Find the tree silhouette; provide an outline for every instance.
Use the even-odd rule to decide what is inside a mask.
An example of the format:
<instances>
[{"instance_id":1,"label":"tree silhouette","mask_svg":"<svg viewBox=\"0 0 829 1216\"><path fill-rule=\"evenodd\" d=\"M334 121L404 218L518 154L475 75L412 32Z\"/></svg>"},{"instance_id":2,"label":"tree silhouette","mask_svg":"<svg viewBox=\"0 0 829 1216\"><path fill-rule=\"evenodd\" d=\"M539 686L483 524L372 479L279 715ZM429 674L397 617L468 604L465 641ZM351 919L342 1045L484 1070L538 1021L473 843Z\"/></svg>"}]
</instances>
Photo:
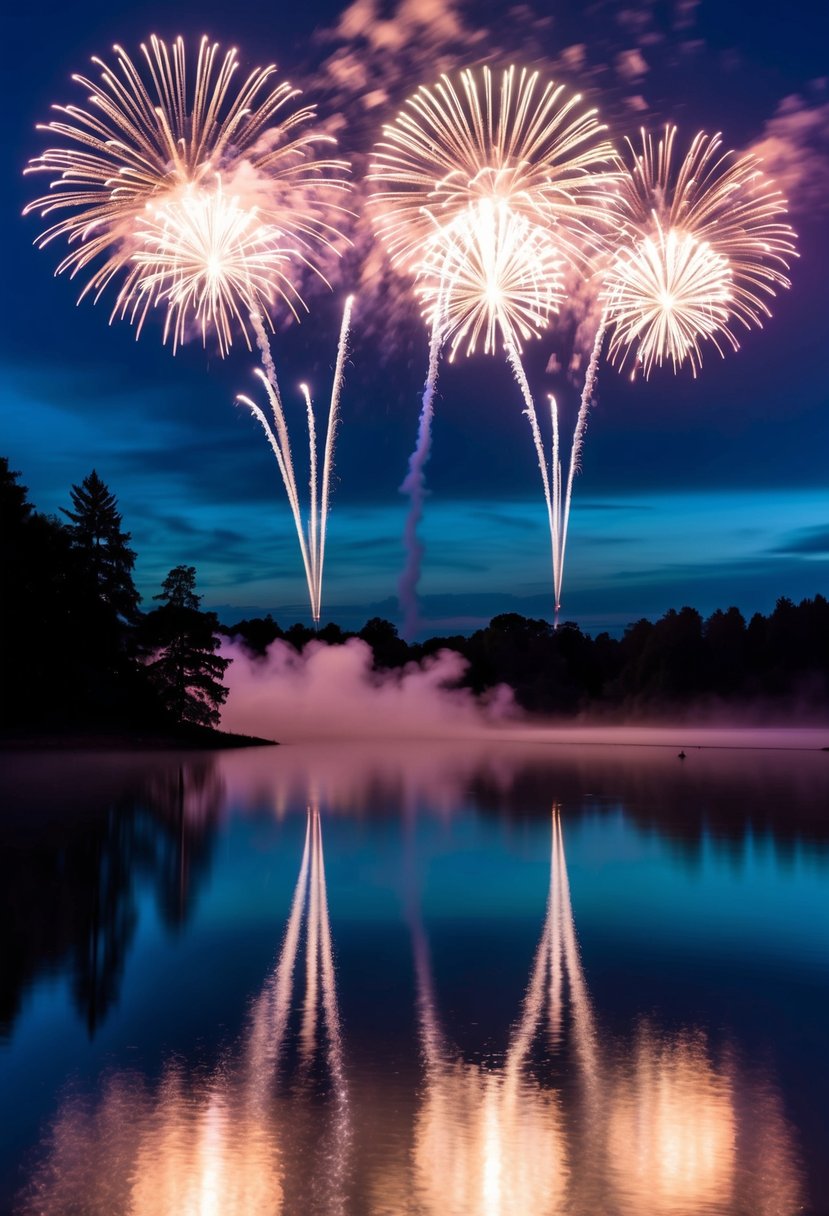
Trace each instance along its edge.
<instances>
[{"instance_id":1,"label":"tree silhouette","mask_svg":"<svg viewBox=\"0 0 829 1216\"><path fill-rule=\"evenodd\" d=\"M3 694L0 698L0 724L22 726L60 713L71 698L74 682L69 673L73 572L68 531L60 522L36 512L28 499L27 488L19 483L19 473L10 470L7 458L0 458L0 664L2 668Z\"/></svg>"},{"instance_id":2,"label":"tree silhouette","mask_svg":"<svg viewBox=\"0 0 829 1216\"><path fill-rule=\"evenodd\" d=\"M130 534L124 531L114 495L94 470L81 483L70 488L72 507L61 511L69 521L65 529L70 544L70 628L68 642L67 668L71 669L78 716L97 728L141 715L144 695L135 659L136 626L140 618L138 607L140 597L132 579L136 553L129 547Z\"/></svg>"},{"instance_id":3,"label":"tree silhouette","mask_svg":"<svg viewBox=\"0 0 829 1216\"><path fill-rule=\"evenodd\" d=\"M70 494L74 510L61 509L71 522L69 528L72 546L81 560L87 590L93 603L99 608L97 614L129 625L137 622L140 597L134 583L132 573L137 555L128 545L132 535L123 531L121 514L117 511L117 500L94 469L79 486L73 484Z\"/></svg>"},{"instance_id":4,"label":"tree silhouette","mask_svg":"<svg viewBox=\"0 0 829 1216\"><path fill-rule=\"evenodd\" d=\"M153 598L163 602L145 617L142 628L142 641L152 656L147 665L149 676L164 706L179 725L216 726L228 691L221 682L230 661L216 654L220 644L218 619L214 613L200 611L201 598L196 592L196 572L194 567L181 565L172 569L164 580L161 593Z\"/></svg>"}]
</instances>

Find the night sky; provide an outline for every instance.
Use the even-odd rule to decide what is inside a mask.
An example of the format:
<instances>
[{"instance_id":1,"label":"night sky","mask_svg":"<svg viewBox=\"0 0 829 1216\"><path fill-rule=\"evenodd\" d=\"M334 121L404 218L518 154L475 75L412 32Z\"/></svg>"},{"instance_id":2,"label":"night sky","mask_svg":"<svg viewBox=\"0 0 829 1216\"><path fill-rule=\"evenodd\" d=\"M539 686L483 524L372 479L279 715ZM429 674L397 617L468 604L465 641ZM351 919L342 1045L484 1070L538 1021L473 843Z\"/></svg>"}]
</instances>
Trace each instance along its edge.
<instances>
[{"instance_id":1,"label":"night sky","mask_svg":"<svg viewBox=\"0 0 829 1216\"><path fill-rule=\"evenodd\" d=\"M722 130L733 148L761 146L790 199L801 255L771 320L724 360L709 345L700 377L663 371L633 384L604 363L573 503L563 613L592 633L688 603L705 612L734 603L746 613L771 610L777 597L829 593L829 224L829 15L817 0L791 0L785 5L732 0L629 1L538 8L409 0L399 3L224 4L80 3L74 5L17 4L7 18L2 142L6 169L2 239L4 321L0 329L0 449L20 471L38 508L52 513L68 503L69 487L95 468L114 490L138 555L137 582L148 598L175 563L195 564L205 601L227 620L270 609L283 625L308 615L293 527L275 464L256 423L232 399L251 388L255 358L238 342L227 361L194 341L173 357L152 320L137 344L129 325L107 322L113 297L75 307L80 283L52 277L58 249L35 250L38 217L20 218L23 205L45 181L23 180L20 170L47 142L33 129L54 102L84 101L69 77L118 41L133 53L149 32L238 45L246 69L271 59L316 102L324 118L345 114L340 144L360 176L366 149L409 92L451 65L527 63L578 88L597 104L615 137L674 119L688 139L697 129ZM427 546L421 587L428 632L470 628L503 610L550 616L549 542L537 467L516 386L502 358L479 356L441 370L423 535ZM428 340L418 318L368 284L358 297L337 452L323 616L351 627L378 613L396 619L405 501L398 492L415 435ZM360 280L359 257L347 259L332 294L315 293L303 326L280 327L273 347L295 435L302 436L303 407L295 385L306 378L323 404L329 385L343 298ZM538 401L556 391L570 432L577 402L578 385L546 370L553 354L566 367L573 351L570 331L529 344L525 363Z\"/></svg>"}]
</instances>

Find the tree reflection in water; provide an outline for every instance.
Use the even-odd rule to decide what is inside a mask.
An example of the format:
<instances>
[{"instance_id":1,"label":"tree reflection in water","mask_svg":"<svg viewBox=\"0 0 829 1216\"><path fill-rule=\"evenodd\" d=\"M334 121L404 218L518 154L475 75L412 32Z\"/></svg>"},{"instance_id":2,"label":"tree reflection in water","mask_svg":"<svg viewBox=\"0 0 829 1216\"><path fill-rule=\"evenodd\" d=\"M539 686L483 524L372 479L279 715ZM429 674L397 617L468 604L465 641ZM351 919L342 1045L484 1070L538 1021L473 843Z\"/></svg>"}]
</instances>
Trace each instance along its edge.
<instances>
[{"instance_id":1,"label":"tree reflection in water","mask_svg":"<svg viewBox=\"0 0 829 1216\"><path fill-rule=\"evenodd\" d=\"M0 826L0 883L4 908L0 923L0 1033L11 1032L25 992L42 972L68 972L75 1003L92 1038L118 1001L124 965L137 927L137 890L145 882L153 889L163 922L173 931L187 922L210 867L216 828L225 798L224 782L211 756L160 763L147 778L143 765L124 775L116 758L110 769L107 757L97 770L66 770L59 757L39 758L36 771L28 759L25 783L12 787L8 812Z\"/></svg>"},{"instance_id":2,"label":"tree reflection in water","mask_svg":"<svg viewBox=\"0 0 829 1216\"><path fill-rule=\"evenodd\" d=\"M20 1211L27 1214L125 1216L275 1216L288 1212L342 1213L351 1132L328 908L319 809L308 810L304 850L283 944L275 966L252 1006L248 1026L239 1046L206 1075L190 1072L179 1062L168 1062L156 1087L134 1073L117 1073L106 1079L99 1102L72 1099L63 1105L52 1127L43 1162L22 1200ZM285 1060L297 960L302 947L306 955L298 1063L292 1071Z\"/></svg>"}]
</instances>

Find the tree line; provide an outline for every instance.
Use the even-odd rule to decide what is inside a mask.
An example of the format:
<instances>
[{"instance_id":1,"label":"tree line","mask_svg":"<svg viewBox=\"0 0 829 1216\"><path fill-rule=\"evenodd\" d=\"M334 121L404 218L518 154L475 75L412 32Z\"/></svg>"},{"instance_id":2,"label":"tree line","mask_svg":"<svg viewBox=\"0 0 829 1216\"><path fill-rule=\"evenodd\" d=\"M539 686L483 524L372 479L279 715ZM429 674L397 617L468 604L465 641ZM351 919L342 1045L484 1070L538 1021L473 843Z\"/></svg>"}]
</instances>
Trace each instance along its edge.
<instances>
[{"instance_id":1,"label":"tree line","mask_svg":"<svg viewBox=\"0 0 829 1216\"><path fill-rule=\"evenodd\" d=\"M136 558L114 494L94 470L71 490L61 518L38 513L28 499L28 491L5 458L0 458L0 644L2 648L2 690L0 724L7 729L53 729L170 731L216 727L227 692L222 680L229 661L216 653L221 643L216 615L201 610L194 566L180 565L169 571L150 611L142 612L133 574Z\"/></svg>"},{"instance_id":2,"label":"tree line","mask_svg":"<svg viewBox=\"0 0 829 1216\"><path fill-rule=\"evenodd\" d=\"M407 644L390 621L374 617L357 633L348 634L332 624L317 632L296 624L283 631L271 616L241 621L223 630L259 656L278 638L300 651L313 639L333 646L358 636L372 648L375 669L395 669L448 649L461 653L468 664L463 684L479 694L499 684L510 685L520 706L528 712L551 715L646 719L668 711L679 713L752 708L757 713L778 717L792 713L810 714L829 711L829 601L819 594L798 604L781 597L770 615L755 614L748 622L736 607L716 611L706 619L692 607L669 611L658 621L642 619L628 626L620 639L603 632L592 638L569 621L555 629L549 622L512 613L499 615L470 636L434 637L423 643Z\"/></svg>"},{"instance_id":3,"label":"tree line","mask_svg":"<svg viewBox=\"0 0 829 1216\"><path fill-rule=\"evenodd\" d=\"M229 660L217 653L222 635L236 639L259 656L278 638L300 651L311 641L337 646L356 636L371 646L375 669L391 669L427 659L443 648L459 652L468 663L463 683L476 693L507 683L522 708L531 713L647 718L668 710L686 712L751 705L771 715L829 710L829 601L820 593L797 604L783 596L769 615L755 614L748 622L735 606L704 618L690 606L630 624L619 639L602 632L592 638L569 621L555 629L548 621L502 613L470 636L454 635L411 644L400 638L393 623L374 617L356 634L330 624L317 632L298 623L283 630L271 615L222 626L214 613L202 611L194 567L182 564L171 569L154 600L158 605L143 613L133 577L135 558L114 494L94 471L72 488L61 518L37 513L7 460L0 458L0 640L3 676L0 723L4 728L159 729L216 727L227 692L223 680Z\"/></svg>"}]
</instances>

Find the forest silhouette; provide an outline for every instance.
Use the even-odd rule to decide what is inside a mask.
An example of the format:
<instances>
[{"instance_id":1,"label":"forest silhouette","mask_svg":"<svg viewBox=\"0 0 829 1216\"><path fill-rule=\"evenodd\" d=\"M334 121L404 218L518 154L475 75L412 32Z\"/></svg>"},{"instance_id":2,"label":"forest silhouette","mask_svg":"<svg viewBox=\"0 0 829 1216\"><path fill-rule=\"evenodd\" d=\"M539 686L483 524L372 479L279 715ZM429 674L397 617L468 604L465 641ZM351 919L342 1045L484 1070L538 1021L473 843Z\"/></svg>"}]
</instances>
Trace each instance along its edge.
<instances>
[{"instance_id":1,"label":"forest silhouette","mask_svg":"<svg viewBox=\"0 0 829 1216\"><path fill-rule=\"evenodd\" d=\"M571 621L560 625L508 612L468 636L453 635L407 644L392 622L374 617L356 634L330 623L318 631L298 623L283 629L271 615L221 625L215 614L201 610L194 567L182 563L170 571L151 611L142 613L133 575L136 558L113 493L94 471L71 489L63 519L38 512L6 459L0 457L0 560L4 574L0 602L4 681L0 724L5 734L78 732L169 735L211 742L227 695L223 679L229 660L218 653L223 635L260 657L277 638L300 652L311 642L336 646L356 636L370 645L376 670L399 669L448 649L462 655L467 667L460 683L478 695L502 683L512 688L518 706L529 714L631 721L702 715L748 716L756 721L808 721L829 709L829 601L820 593L797 604L782 596L769 616L757 612L747 621L736 607L716 611L705 620L692 606L666 612L659 620L639 619L616 638L605 632L590 637Z\"/></svg>"}]
</instances>

